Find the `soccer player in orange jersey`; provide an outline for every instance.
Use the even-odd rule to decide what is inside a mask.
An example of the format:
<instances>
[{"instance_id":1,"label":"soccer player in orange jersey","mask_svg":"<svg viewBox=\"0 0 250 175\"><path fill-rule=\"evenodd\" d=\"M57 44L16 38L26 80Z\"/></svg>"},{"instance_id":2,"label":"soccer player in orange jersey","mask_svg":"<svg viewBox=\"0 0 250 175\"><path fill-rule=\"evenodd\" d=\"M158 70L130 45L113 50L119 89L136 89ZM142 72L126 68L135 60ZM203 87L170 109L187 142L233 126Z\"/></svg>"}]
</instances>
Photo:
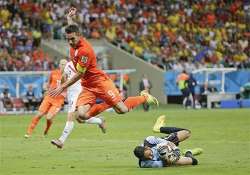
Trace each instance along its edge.
<instances>
[{"instance_id":1,"label":"soccer player in orange jersey","mask_svg":"<svg viewBox=\"0 0 250 175\"><path fill-rule=\"evenodd\" d=\"M69 25L65 29L66 34L66 38L70 46L70 57L72 61L77 72L73 77L55 89L49 91L50 96L54 97L59 95L67 88L73 84L78 80L81 79L81 83L84 89L80 94L77 101L77 120L79 121L88 119L94 116L108 108L113 107L116 112L120 114L123 114L127 112L131 109L141 104L146 102L150 104L154 104L158 105L157 99L145 91L141 92L141 96L128 97L124 102L117 89L112 81L108 76L108 75L101 70L97 68L97 63L96 56L93 49L91 45L85 38L81 36L78 26L76 24L72 24L72 18L76 12L76 8L71 8L67 16L68 21ZM100 104L95 104L97 98L103 99L104 103Z\"/></svg>"},{"instance_id":2,"label":"soccer player in orange jersey","mask_svg":"<svg viewBox=\"0 0 250 175\"><path fill-rule=\"evenodd\" d=\"M46 94L39 108L37 115L34 116L32 120L27 129L27 131L25 135L25 138L29 138L31 136L32 132L38 123L41 118L45 115L46 115L47 123L46 127L44 131L44 135L47 135L48 131L52 124L52 121L53 119L60 110L62 105L64 104L64 98L66 98L62 95L56 96L57 97L52 97L47 94ZM62 77L63 70L67 62L67 60L65 59L61 59L59 65L59 69L58 69L51 71L48 81L48 90L51 89L58 88L56 87L60 86Z\"/></svg>"}]
</instances>

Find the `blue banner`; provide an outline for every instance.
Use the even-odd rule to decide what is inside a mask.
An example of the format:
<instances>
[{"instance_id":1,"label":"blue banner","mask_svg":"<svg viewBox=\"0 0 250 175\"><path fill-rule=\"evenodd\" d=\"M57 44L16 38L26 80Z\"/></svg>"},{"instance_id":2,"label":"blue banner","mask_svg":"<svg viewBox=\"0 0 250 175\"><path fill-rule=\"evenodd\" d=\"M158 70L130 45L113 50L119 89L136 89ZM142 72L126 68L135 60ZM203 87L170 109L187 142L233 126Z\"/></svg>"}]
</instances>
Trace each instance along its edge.
<instances>
[{"instance_id":1,"label":"blue banner","mask_svg":"<svg viewBox=\"0 0 250 175\"><path fill-rule=\"evenodd\" d=\"M236 71L228 73L225 74L225 83L224 88L226 93L239 93L240 91L240 87L244 85L245 83L250 82L250 71L248 70L242 70L240 71ZM176 83L176 79L179 74L179 72L171 71L167 71L164 76L164 90L166 95L174 96L175 95L181 95L181 93ZM219 91L221 91L221 78L222 74L218 72L214 73L209 74L208 78L209 80L209 84L216 88ZM205 81L205 74L203 73L197 73L193 75L198 83L198 84L195 90L195 91L199 95L201 86L203 86Z\"/></svg>"},{"instance_id":2,"label":"blue banner","mask_svg":"<svg viewBox=\"0 0 250 175\"><path fill-rule=\"evenodd\" d=\"M39 75L1 75L0 73L0 93L4 90L2 89L8 88L10 93L12 97L17 97L18 95L21 97L26 94L27 90L30 85L32 85L34 92L36 97L40 97L42 96L43 86L44 84L47 80L47 76ZM20 94L17 94L18 93Z\"/></svg>"}]
</instances>

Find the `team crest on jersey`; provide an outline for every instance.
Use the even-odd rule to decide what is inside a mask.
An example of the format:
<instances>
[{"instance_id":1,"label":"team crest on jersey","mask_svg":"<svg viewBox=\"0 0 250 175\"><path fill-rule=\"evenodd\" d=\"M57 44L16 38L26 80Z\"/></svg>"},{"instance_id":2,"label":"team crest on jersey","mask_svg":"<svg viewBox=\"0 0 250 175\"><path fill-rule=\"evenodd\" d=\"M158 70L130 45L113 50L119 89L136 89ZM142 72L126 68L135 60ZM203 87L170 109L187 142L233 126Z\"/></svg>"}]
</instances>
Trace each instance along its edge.
<instances>
[{"instance_id":1,"label":"team crest on jersey","mask_svg":"<svg viewBox=\"0 0 250 175\"><path fill-rule=\"evenodd\" d=\"M85 63L86 65L88 58L89 57L84 56L81 57L81 62Z\"/></svg>"}]
</instances>

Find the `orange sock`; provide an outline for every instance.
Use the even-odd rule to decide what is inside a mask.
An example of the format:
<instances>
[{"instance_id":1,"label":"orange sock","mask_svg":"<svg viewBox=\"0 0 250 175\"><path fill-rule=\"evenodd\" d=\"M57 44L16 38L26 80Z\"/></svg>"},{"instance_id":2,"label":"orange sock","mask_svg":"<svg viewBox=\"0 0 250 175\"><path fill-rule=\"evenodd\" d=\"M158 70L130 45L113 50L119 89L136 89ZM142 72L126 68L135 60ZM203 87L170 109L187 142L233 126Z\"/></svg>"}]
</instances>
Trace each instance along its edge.
<instances>
[{"instance_id":1,"label":"orange sock","mask_svg":"<svg viewBox=\"0 0 250 175\"><path fill-rule=\"evenodd\" d=\"M93 105L87 113L86 115L89 117L93 117L99 114L107 109L111 107L111 106L104 102L102 103Z\"/></svg>"},{"instance_id":2,"label":"orange sock","mask_svg":"<svg viewBox=\"0 0 250 175\"><path fill-rule=\"evenodd\" d=\"M52 120L49 120L47 119L46 127L44 131L44 135L47 135L48 131L50 128L52 124Z\"/></svg>"},{"instance_id":3,"label":"orange sock","mask_svg":"<svg viewBox=\"0 0 250 175\"><path fill-rule=\"evenodd\" d=\"M145 103L146 102L146 98L143 96L135 96L133 97L128 97L124 102L128 109L130 110L136 107L141 104Z\"/></svg>"},{"instance_id":4,"label":"orange sock","mask_svg":"<svg viewBox=\"0 0 250 175\"><path fill-rule=\"evenodd\" d=\"M36 116L34 117L33 118L27 129L27 134L31 135L32 133L32 132L38 123L40 119L40 118Z\"/></svg>"}]
</instances>

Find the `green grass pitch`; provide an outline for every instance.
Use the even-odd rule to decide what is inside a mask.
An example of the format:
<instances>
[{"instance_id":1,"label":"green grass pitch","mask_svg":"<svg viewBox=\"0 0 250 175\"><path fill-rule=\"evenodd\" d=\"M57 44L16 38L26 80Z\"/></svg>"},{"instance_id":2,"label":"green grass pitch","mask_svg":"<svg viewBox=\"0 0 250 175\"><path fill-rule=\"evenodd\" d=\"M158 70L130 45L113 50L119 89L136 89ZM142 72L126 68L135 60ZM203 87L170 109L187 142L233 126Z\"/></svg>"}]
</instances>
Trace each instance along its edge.
<instances>
[{"instance_id":1,"label":"green grass pitch","mask_svg":"<svg viewBox=\"0 0 250 175\"><path fill-rule=\"evenodd\" d=\"M0 175L76 175L82 174L89 175L154 175L177 174L184 175L195 174L199 175L224 174L228 175L233 174L241 175L250 174L250 109L226 110L191 110L167 108L154 109L149 112L144 112L140 110L136 110L124 115L119 115L112 113L104 113L108 126L108 130L106 134L102 134L98 127L94 125L76 124L72 134L65 144L63 149L59 150L50 144L50 140L59 136L65 124L66 114L62 114L58 115L47 137L42 136L45 120L41 120L32 137L28 139L23 138L27 126L31 119L31 115L21 116L0 116ZM198 156L199 166L174 167L157 169L142 169L138 168L137 161L132 152L133 148L143 140L145 136L154 135L151 129L156 118L163 113L167 116L167 125L187 128L192 131L192 136L180 145L181 148L188 148L201 147L204 151L203 155Z\"/></svg>"}]
</instances>

